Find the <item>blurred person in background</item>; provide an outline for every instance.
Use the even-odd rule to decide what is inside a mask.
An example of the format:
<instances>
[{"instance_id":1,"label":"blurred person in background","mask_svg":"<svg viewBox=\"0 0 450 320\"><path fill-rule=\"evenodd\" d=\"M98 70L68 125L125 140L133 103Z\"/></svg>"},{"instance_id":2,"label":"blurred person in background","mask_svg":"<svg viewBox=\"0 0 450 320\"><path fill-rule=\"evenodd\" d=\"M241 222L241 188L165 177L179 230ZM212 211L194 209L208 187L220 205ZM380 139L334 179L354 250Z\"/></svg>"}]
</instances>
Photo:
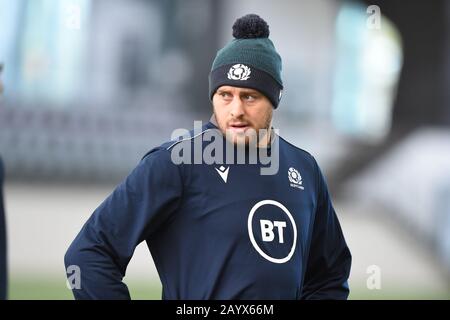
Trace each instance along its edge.
<instances>
[{"instance_id":1,"label":"blurred person in background","mask_svg":"<svg viewBox=\"0 0 450 320\"><path fill-rule=\"evenodd\" d=\"M6 230L5 215L3 199L3 189L4 173L3 162L0 156L0 299L5 300L7 296L7 263L6 240Z\"/></svg>"},{"instance_id":2,"label":"blurred person in background","mask_svg":"<svg viewBox=\"0 0 450 320\"><path fill-rule=\"evenodd\" d=\"M3 63L0 63L0 97L3 93L3 89L4 91L3 84L1 78L2 73L3 69Z\"/></svg>"},{"instance_id":3,"label":"blurred person in background","mask_svg":"<svg viewBox=\"0 0 450 320\"><path fill-rule=\"evenodd\" d=\"M7 296L7 263L6 240L6 231L5 214L3 198L4 169L2 159L0 154L0 299L5 300ZM3 92L3 86L1 78L1 74L3 69L3 65L4 64L0 63L0 97Z\"/></svg>"},{"instance_id":4,"label":"blurred person in background","mask_svg":"<svg viewBox=\"0 0 450 320\"><path fill-rule=\"evenodd\" d=\"M154 259L163 286L162 299L347 299L349 292L348 281L351 265L351 255L345 240L326 185L325 179L314 157L307 152L292 145L278 136L272 126L272 111L277 108L282 96L281 59L269 37L269 26L260 16L251 14L236 20L233 26L233 40L218 52L211 68L209 94L215 114L199 133L192 131L188 137L165 143L147 153L131 173L95 211L69 247L64 259L67 270L72 266L79 267L81 280L78 287L72 287L75 299L130 299L130 294L126 285L122 280L137 245L145 240ZM242 147L246 152L257 150L267 152L278 165L275 173L264 175L260 169L265 166L259 158L257 164L241 163L217 162L212 164L189 162L198 155L197 144L203 153L210 145L208 135L222 142L224 158L230 144L234 148ZM174 157L179 151L189 158L184 162L175 164ZM246 133L254 131L257 137Z\"/></svg>"}]
</instances>

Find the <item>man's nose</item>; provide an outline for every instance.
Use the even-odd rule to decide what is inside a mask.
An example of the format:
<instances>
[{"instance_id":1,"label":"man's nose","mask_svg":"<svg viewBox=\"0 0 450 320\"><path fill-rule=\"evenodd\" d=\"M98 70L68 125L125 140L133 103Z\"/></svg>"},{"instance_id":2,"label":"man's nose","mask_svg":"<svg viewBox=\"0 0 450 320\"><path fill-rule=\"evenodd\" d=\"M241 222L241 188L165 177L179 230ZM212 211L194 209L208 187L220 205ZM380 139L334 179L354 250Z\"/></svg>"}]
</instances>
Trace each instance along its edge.
<instances>
[{"instance_id":1,"label":"man's nose","mask_svg":"<svg viewBox=\"0 0 450 320\"><path fill-rule=\"evenodd\" d=\"M242 101L240 97L235 97L233 100L232 105L230 111L230 113L233 118L237 118L241 117L244 113L244 106Z\"/></svg>"}]
</instances>

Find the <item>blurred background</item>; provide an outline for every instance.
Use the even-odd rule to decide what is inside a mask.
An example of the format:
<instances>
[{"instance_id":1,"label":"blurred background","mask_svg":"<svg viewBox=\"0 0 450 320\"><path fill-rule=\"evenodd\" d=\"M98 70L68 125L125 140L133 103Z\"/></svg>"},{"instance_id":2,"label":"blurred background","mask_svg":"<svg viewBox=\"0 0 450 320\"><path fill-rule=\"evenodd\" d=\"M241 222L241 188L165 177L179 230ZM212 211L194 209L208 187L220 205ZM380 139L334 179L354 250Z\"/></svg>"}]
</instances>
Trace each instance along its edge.
<instances>
[{"instance_id":1,"label":"blurred background","mask_svg":"<svg viewBox=\"0 0 450 320\"><path fill-rule=\"evenodd\" d=\"M284 138L315 155L327 178L335 206L353 257L350 299L450 299L450 1L399 1L285 0L281 1L231 0L0 0L0 63L4 65L0 78L0 153L5 166L4 200L6 213L9 299L73 299L66 285L63 258L65 251L91 213L150 149L168 140L175 128L192 128L194 120L207 121L212 113L208 95L208 73L217 50L231 40L231 26L236 18L248 13L260 14L269 24L272 39L283 60L284 97L275 115L275 124ZM147 248L141 243L130 263L125 280L134 299L161 299L161 284Z\"/></svg>"}]
</instances>

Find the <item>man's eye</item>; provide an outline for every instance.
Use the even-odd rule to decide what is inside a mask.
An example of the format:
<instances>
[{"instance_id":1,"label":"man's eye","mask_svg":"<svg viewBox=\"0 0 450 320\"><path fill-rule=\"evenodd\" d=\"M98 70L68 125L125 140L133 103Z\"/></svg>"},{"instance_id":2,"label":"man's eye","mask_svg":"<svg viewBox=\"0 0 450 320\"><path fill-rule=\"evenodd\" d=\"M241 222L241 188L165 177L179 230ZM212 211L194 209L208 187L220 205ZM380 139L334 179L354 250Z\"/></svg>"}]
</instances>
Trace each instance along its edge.
<instances>
[{"instance_id":1,"label":"man's eye","mask_svg":"<svg viewBox=\"0 0 450 320\"><path fill-rule=\"evenodd\" d=\"M231 95L229 93L223 92L218 94L224 98L229 98Z\"/></svg>"},{"instance_id":2,"label":"man's eye","mask_svg":"<svg viewBox=\"0 0 450 320\"><path fill-rule=\"evenodd\" d=\"M245 100L250 101L254 101L256 99L255 96L251 95L246 95L244 96Z\"/></svg>"}]
</instances>

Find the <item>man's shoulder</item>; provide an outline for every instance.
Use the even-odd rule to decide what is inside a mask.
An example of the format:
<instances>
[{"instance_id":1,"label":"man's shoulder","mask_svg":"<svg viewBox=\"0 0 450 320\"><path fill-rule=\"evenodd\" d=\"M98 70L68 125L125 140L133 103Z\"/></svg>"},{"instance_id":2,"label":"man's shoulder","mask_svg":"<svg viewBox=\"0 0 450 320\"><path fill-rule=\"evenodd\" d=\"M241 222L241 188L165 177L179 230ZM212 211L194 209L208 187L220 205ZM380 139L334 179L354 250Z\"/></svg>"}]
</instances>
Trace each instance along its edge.
<instances>
[{"instance_id":1,"label":"man's shoulder","mask_svg":"<svg viewBox=\"0 0 450 320\"><path fill-rule=\"evenodd\" d=\"M307 160L314 162L316 162L316 161L313 155L309 152L304 149L301 148L288 141L284 138L280 136L278 136L281 142L286 148L289 152L301 157Z\"/></svg>"},{"instance_id":2,"label":"man's shoulder","mask_svg":"<svg viewBox=\"0 0 450 320\"><path fill-rule=\"evenodd\" d=\"M165 142L158 146L153 148L146 152L142 158L142 161L150 156L152 157L165 158L170 159L171 153L174 147L186 144L193 144L196 140L200 139L201 140L204 133L208 132L209 130L213 130L214 128L206 126L202 126L201 130L191 130L187 132L187 133L176 138Z\"/></svg>"},{"instance_id":3,"label":"man's shoulder","mask_svg":"<svg viewBox=\"0 0 450 320\"><path fill-rule=\"evenodd\" d=\"M168 152L166 145L170 143L168 142L166 142L161 145L153 148L148 151L142 156L141 161L143 161L151 157L165 157Z\"/></svg>"},{"instance_id":4,"label":"man's shoulder","mask_svg":"<svg viewBox=\"0 0 450 320\"><path fill-rule=\"evenodd\" d=\"M136 176L143 177L150 174L155 175L161 176L168 175L172 172L178 172L177 166L173 162L171 159L171 155L167 148L169 142L165 142L159 146L155 147L144 154L139 162L130 174L130 176Z\"/></svg>"},{"instance_id":5,"label":"man's shoulder","mask_svg":"<svg viewBox=\"0 0 450 320\"><path fill-rule=\"evenodd\" d=\"M187 132L187 133L176 138L163 143L161 145L154 148L147 152L142 158L143 159L149 155L153 153L170 153L175 146L182 144L191 144L195 142L195 141L199 139L201 140L204 134L209 131L216 128L209 126L204 126L199 130L191 130Z\"/></svg>"}]
</instances>

